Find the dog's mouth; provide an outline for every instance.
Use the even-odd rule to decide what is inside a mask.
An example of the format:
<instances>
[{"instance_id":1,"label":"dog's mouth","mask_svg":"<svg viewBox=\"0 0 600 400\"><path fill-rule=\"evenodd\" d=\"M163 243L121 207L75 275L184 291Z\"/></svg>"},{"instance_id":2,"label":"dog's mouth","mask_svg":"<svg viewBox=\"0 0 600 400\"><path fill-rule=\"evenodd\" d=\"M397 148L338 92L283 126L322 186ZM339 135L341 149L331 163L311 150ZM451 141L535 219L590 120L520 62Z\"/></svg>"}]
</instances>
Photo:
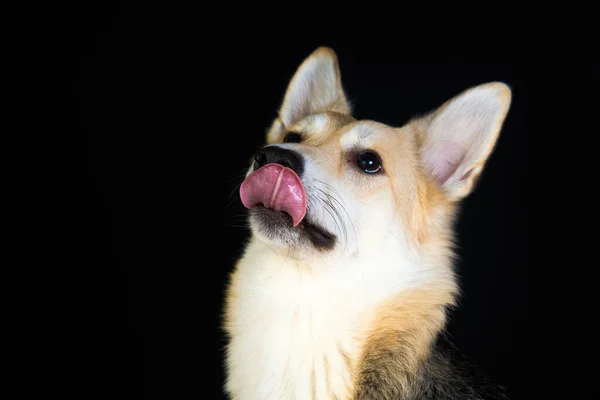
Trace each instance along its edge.
<instances>
[{"instance_id":1,"label":"dog's mouth","mask_svg":"<svg viewBox=\"0 0 600 400\"><path fill-rule=\"evenodd\" d=\"M261 202L250 209L258 219L261 227L270 236L271 234L276 235L281 233L281 230L289 230L296 231L302 237L308 240L314 247L325 250L333 248L336 241L336 236L321 226L311 221L306 217L297 225L293 227L293 219L288 213L265 207Z\"/></svg>"},{"instance_id":2,"label":"dog's mouth","mask_svg":"<svg viewBox=\"0 0 600 400\"><path fill-rule=\"evenodd\" d=\"M307 205L306 194L303 184L297 174L291 169L276 163L269 163L254 171L246 177L240 188L240 195L242 202L246 208L251 209L259 204L263 204L264 207L278 211L286 212L292 219L293 226L297 226L305 217Z\"/></svg>"},{"instance_id":3,"label":"dog's mouth","mask_svg":"<svg viewBox=\"0 0 600 400\"><path fill-rule=\"evenodd\" d=\"M325 249L332 248L335 243L335 236L322 227L306 218L307 202L305 189L298 175L292 170L280 164L267 164L251 173L244 181L240 188L240 195L243 205L256 215L261 229L271 238L287 238L290 243L290 236L299 237L307 239L316 247Z\"/></svg>"}]
</instances>

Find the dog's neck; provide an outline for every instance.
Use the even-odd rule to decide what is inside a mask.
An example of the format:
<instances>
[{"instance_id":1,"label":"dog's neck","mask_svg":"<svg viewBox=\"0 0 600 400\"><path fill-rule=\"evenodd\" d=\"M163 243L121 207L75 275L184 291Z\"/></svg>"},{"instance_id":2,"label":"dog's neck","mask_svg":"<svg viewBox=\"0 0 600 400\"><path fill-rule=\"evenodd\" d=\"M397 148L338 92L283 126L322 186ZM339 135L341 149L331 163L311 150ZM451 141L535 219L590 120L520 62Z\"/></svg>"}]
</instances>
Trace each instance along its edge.
<instances>
[{"instance_id":1,"label":"dog's neck","mask_svg":"<svg viewBox=\"0 0 600 400\"><path fill-rule=\"evenodd\" d=\"M450 269L444 263L433 264L399 244L385 241L368 251L325 255L308 259L297 258L253 237L238 265L229 288L226 321L226 328L232 339L229 356L231 368L228 386L233 393L254 393L265 398L280 398L294 395L298 398L310 398L309 390L330 390L339 398L348 398L353 388L353 371L358 364L361 352L366 344L367 329L375 323L373 318L378 318L378 311L390 305L396 314L407 306L406 301L423 305L425 313L438 313L439 306L451 301L456 285ZM328 383L320 382L323 367L330 370ZM432 330L417 321L418 328L429 334ZM441 327L444 317L441 313L434 325ZM316 384L311 384L311 373L318 376ZM406 316L408 325L415 322L410 315ZM263 387L269 388L270 394L262 393ZM434 301L432 308L426 303ZM399 316L392 314L396 322Z\"/></svg>"},{"instance_id":2,"label":"dog's neck","mask_svg":"<svg viewBox=\"0 0 600 400\"><path fill-rule=\"evenodd\" d=\"M326 253L313 252L303 257L292 251L280 248L252 237L239 264L240 275L253 284L259 286L266 292L281 290L291 292L296 285L308 289L313 296L319 290L340 296L347 295L352 297L358 311L394 295L407 290L422 290L434 285L437 289L445 287L448 292L456 292L456 282L450 263L450 252L439 252L439 245L435 254L420 253L405 240L397 235L389 235L375 245L372 243L364 248L349 249L345 251ZM296 302L309 293L299 293L299 297L290 300Z\"/></svg>"}]
</instances>

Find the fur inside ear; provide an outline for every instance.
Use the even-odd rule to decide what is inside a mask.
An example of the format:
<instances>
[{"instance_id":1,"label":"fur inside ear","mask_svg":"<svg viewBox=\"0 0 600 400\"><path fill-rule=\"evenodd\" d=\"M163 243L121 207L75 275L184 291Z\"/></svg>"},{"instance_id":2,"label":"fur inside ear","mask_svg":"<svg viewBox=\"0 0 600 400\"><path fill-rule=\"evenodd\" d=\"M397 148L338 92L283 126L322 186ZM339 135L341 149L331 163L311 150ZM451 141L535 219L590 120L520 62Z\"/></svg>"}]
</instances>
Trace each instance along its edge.
<instances>
[{"instance_id":1,"label":"fur inside ear","mask_svg":"<svg viewBox=\"0 0 600 400\"><path fill-rule=\"evenodd\" d=\"M281 120L285 126L290 126L307 116L316 113L326 111L333 111L346 114L350 114L350 107L346 99L341 83L340 71L336 54L332 49L325 47L320 47L311 54L299 67L291 81L286 92L279 114Z\"/></svg>"},{"instance_id":2,"label":"fur inside ear","mask_svg":"<svg viewBox=\"0 0 600 400\"><path fill-rule=\"evenodd\" d=\"M460 199L469 194L496 142L511 101L511 91L505 83L493 82L472 88L451 99L429 116L420 121L421 125L420 130L423 134L421 149L421 157L426 170L445 191L450 198Z\"/></svg>"}]
</instances>

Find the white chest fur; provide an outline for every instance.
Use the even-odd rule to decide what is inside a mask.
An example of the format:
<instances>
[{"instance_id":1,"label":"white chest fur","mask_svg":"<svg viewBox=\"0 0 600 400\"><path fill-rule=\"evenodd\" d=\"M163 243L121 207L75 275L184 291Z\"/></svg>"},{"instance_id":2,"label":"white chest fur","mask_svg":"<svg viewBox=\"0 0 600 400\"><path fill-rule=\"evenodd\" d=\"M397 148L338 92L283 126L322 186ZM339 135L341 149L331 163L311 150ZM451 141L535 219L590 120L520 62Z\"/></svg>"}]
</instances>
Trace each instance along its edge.
<instances>
[{"instance_id":1,"label":"white chest fur","mask_svg":"<svg viewBox=\"0 0 600 400\"><path fill-rule=\"evenodd\" d=\"M231 337L227 358L228 374L227 389L234 399L345 399L351 396L354 382L351 369L358 360L361 348L361 338L368 323L369 310L378 302L412 284L410 277L414 277L415 268L408 264L401 267L397 264L388 268L380 263L378 271L368 270L357 260L335 265L310 266L267 252L258 244L252 244L237 268L229 295L227 328Z\"/></svg>"}]
</instances>

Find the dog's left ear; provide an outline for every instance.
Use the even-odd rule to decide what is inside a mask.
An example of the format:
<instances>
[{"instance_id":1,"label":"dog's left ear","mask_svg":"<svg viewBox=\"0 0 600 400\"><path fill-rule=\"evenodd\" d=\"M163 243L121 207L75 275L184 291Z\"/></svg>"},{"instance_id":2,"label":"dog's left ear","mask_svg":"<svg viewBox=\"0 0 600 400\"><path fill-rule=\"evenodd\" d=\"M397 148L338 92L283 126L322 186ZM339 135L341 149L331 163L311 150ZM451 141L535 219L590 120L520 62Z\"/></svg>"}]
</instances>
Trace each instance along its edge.
<instances>
[{"instance_id":1,"label":"dog's left ear","mask_svg":"<svg viewBox=\"0 0 600 400\"><path fill-rule=\"evenodd\" d=\"M280 118L285 126L290 126L307 116L316 113L326 111L333 111L350 115L351 110L342 87L337 55L332 49L325 47L320 47L313 52L299 67L289 84L279 112Z\"/></svg>"},{"instance_id":2,"label":"dog's left ear","mask_svg":"<svg viewBox=\"0 0 600 400\"><path fill-rule=\"evenodd\" d=\"M430 115L417 121L421 135L421 160L426 170L442 188L451 200L460 200L470 193L486 162L494 147L511 102L511 90L505 83L493 82L469 89L450 100Z\"/></svg>"}]
</instances>

